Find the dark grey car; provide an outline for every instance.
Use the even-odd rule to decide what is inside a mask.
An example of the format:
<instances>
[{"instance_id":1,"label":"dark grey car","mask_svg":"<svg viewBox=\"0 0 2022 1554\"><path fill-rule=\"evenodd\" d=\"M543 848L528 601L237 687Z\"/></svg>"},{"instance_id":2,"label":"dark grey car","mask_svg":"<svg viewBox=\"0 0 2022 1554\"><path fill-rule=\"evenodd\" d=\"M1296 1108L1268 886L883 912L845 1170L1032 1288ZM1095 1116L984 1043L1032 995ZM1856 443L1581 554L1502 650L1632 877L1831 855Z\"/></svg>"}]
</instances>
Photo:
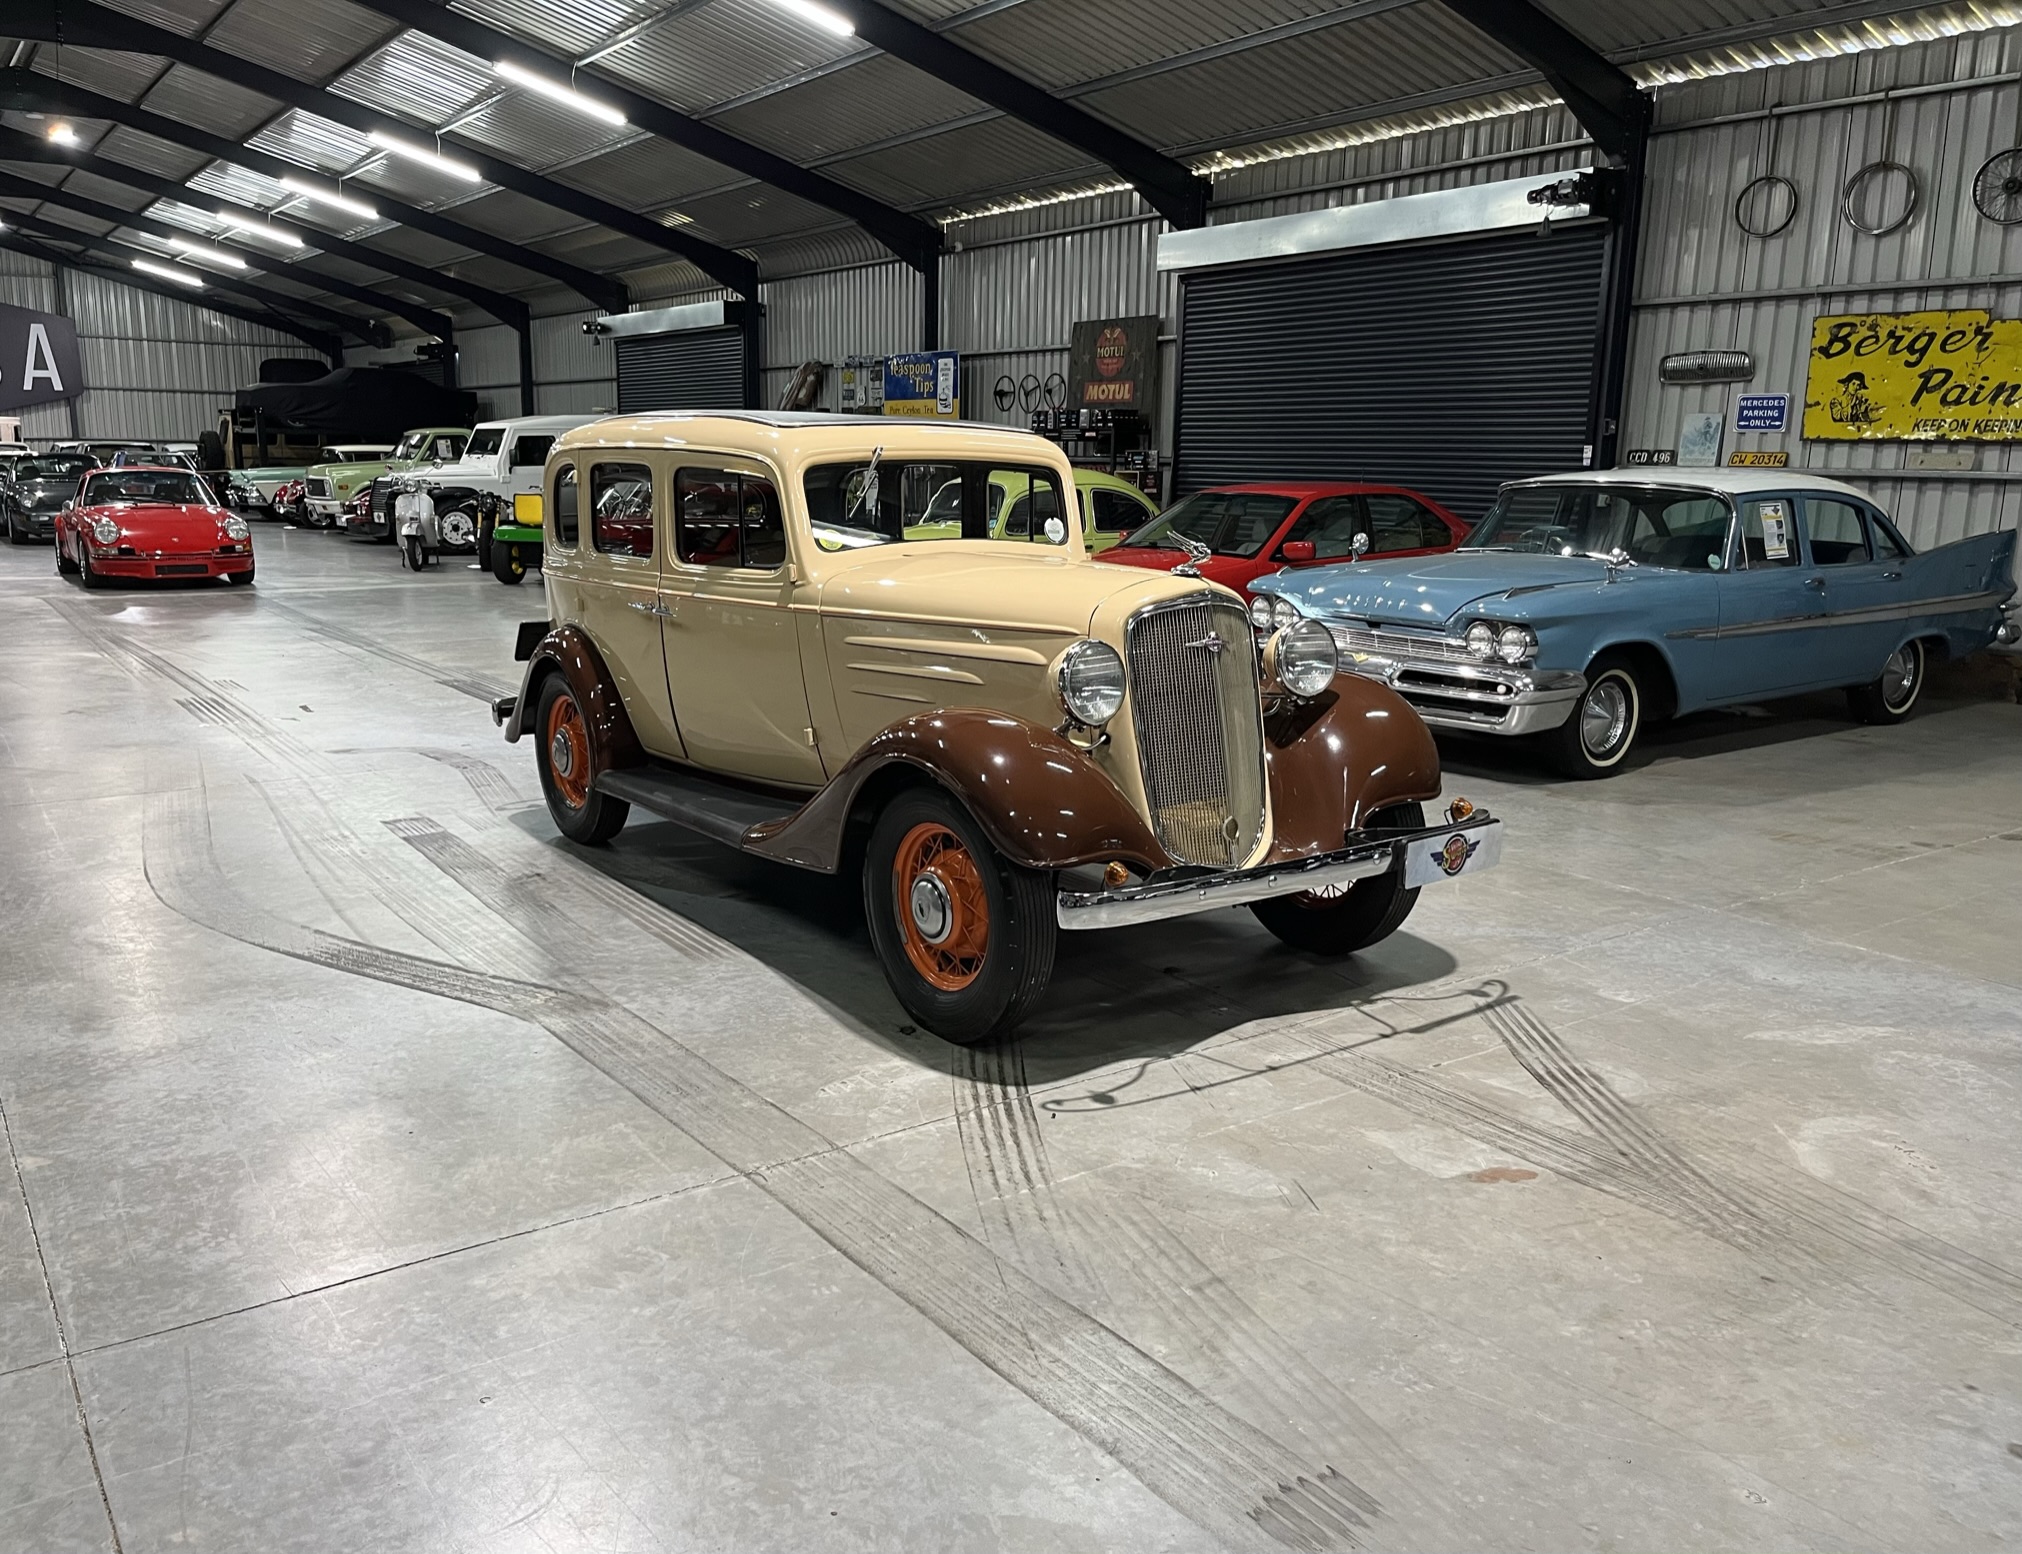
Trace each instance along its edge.
<instances>
[{"instance_id":1,"label":"dark grey car","mask_svg":"<svg viewBox=\"0 0 2022 1554\"><path fill-rule=\"evenodd\" d=\"M91 455L78 453L54 453L27 457L14 461L7 480L0 487L0 521L4 521L9 542L16 544L53 539L55 518L76 494L82 476L97 465Z\"/></svg>"}]
</instances>

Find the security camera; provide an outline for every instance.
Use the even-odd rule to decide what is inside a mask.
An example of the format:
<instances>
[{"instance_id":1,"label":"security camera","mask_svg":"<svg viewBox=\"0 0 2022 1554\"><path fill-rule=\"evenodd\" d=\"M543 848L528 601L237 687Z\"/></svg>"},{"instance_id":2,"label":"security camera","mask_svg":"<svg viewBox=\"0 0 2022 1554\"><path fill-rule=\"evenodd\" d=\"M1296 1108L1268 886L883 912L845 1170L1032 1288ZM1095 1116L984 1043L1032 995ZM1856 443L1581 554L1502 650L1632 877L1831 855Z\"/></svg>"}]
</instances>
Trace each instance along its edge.
<instances>
[{"instance_id":1,"label":"security camera","mask_svg":"<svg viewBox=\"0 0 2022 1554\"><path fill-rule=\"evenodd\" d=\"M593 318L584 321L581 327L583 334L592 338L611 334L610 326L598 319Z\"/></svg>"}]
</instances>

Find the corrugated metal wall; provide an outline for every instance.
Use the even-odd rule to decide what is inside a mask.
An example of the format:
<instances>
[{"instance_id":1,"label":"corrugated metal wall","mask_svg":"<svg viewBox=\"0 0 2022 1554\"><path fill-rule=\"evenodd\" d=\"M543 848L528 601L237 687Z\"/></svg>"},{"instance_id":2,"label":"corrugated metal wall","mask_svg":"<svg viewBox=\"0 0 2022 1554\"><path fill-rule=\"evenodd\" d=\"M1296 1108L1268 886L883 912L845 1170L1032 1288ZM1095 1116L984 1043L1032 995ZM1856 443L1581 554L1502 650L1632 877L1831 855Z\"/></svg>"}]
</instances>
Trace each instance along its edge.
<instances>
[{"instance_id":1,"label":"corrugated metal wall","mask_svg":"<svg viewBox=\"0 0 2022 1554\"><path fill-rule=\"evenodd\" d=\"M23 412L24 431L30 438L53 439L73 436L142 437L189 442L216 423L217 412L240 387L257 381L260 361L273 356L314 356L313 352L292 337L89 274L65 269L60 290L48 264L23 255L0 251L0 301L44 311L65 311L76 323L86 380L91 386L76 401L75 434L69 405L60 403L31 407Z\"/></svg>"},{"instance_id":2,"label":"corrugated metal wall","mask_svg":"<svg viewBox=\"0 0 2022 1554\"><path fill-rule=\"evenodd\" d=\"M2022 33L2011 30L1718 78L1661 94L1631 347L1625 446L1671 448L1687 413L1715 412L1727 420L1727 448L1787 448L1794 464L1853 479L1897 515L1914 543L1926 546L2017 523L2022 514L2022 460L2013 444L1978 444L1972 472L1909 472L1913 443L1801 441L1797 434L1813 319L1820 315L1976 307L2005 318L2022 317L2022 226L2002 227L1980 216L1971 199L1972 176L1991 154L2022 141L2015 74L2022 65ZM1881 157L1914 167L1924 187L1921 208L1903 229L1879 239L1857 231L1841 217L1841 192L1855 170ZM1734 221L1734 202L1745 185L1764 172L1792 179L1800 192L1796 218L1780 236L1752 239ZM1710 348L1750 350L1758 369L1748 384L1678 387L1659 383L1658 365L1667 353ZM1790 393L1794 427L1785 437L1733 433L1733 397L1740 392Z\"/></svg>"}]
</instances>

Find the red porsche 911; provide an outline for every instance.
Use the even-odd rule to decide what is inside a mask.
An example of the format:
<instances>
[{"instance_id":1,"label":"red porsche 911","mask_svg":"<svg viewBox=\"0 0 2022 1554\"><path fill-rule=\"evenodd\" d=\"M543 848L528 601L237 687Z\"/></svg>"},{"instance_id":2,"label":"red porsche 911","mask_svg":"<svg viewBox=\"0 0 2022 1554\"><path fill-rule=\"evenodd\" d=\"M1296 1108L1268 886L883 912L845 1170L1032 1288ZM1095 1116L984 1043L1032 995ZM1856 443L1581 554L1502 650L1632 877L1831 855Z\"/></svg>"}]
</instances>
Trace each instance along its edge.
<instances>
[{"instance_id":1,"label":"red porsche 911","mask_svg":"<svg viewBox=\"0 0 2022 1554\"><path fill-rule=\"evenodd\" d=\"M220 505L202 478L185 469L166 467L125 467L86 473L71 504L57 515L55 528L57 571L78 576L86 588L98 588L111 580L222 577L230 584L252 584L256 570L247 520Z\"/></svg>"},{"instance_id":2,"label":"red porsche 911","mask_svg":"<svg viewBox=\"0 0 2022 1554\"><path fill-rule=\"evenodd\" d=\"M1426 497L1401 487L1354 482L1273 482L1210 488L1185 497L1097 558L1100 562L1166 570L1191 563L1203 577L1248 595L1251 581L1289 566L1293 568L1353 560L1357 535L1367 537L1364 555L1371 559L1419 555L1455 549L1470 532L1471 524Z\"/></svg>"}]
</instances>

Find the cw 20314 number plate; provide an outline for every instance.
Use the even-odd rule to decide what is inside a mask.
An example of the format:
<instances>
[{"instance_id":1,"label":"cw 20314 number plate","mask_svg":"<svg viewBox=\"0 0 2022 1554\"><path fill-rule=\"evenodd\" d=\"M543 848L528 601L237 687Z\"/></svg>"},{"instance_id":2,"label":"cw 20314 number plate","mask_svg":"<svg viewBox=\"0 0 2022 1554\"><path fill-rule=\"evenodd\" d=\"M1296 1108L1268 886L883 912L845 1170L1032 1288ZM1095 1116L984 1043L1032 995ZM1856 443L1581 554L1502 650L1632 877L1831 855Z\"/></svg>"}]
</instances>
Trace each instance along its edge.
<instances>
[{"instance_id":1,"label":"cw 20314 number plate","mask_svg":"<svg viewBox=\"0 0 2022 1554\"><path fill-rule=\"evenodd\" d=\"M1499 861L1502 837L1502 822L1494 821L1483 827L1457 828L1410 842L1406 847L1405 886L1415 888L1487 869Z\"/></svg>"}]
</instances>

